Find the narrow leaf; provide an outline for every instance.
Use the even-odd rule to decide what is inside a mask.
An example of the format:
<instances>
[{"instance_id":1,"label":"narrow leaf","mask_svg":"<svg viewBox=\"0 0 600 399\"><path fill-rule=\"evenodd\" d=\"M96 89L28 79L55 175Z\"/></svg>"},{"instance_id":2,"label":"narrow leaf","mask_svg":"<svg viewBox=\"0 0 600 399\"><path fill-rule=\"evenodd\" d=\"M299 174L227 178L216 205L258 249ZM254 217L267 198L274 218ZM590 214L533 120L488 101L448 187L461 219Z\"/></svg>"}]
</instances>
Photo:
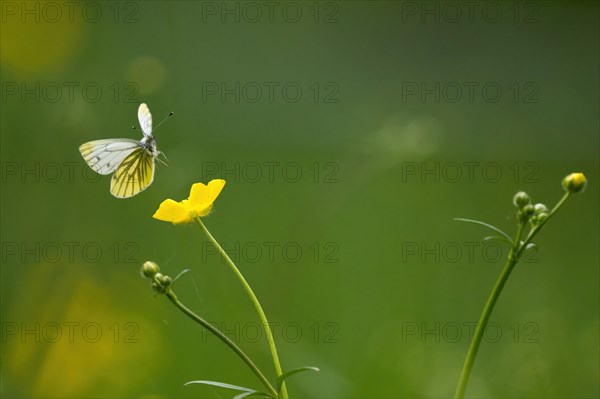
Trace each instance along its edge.
<instances>
[{"instance_id":1,"label":"narrow leaf","mask_svg":"<svg viewBox=\"0 0 600 399\"><path fill-rule=\"evenodd\" d=\"M242 391L247 394L248 394L256 393L257 391L252 389L238 386L221 382L201 380L196 380L198 381L191 381L184 384L184 386L186 386L192 384L201 384L220 387L235 390Z\"/></svg>"},{"instance_id":2,"label":"narrow leaf","mask_svg":"<svg viewBox=\"0 0 600 399\"><path fill-rule=\"evenodd\" d=\"M484 237L483 241L496 240L507 242L510 244L512 244L513 243L505 238L506 237L500 236L486 236L488 237Z\"/></svg>"},{"instance_id":3,"label":"narrow leaf","mask_svg":"<svg viewBox=\"0 0 600 399\"><path fill-rule=\"evenodd\" d=\"M232 399L241 399L249 397L264 397L273 398L273 396L267 393L257 391L253 389L248 388L234 385L221 382L201 380L196 381L191 381L184 384L184 386L191 384L201 384L213 386L235 390L243 392L237 395Z\"/></svg>"},{"instance_id":4,"label":"narrow leaf","mask_svg":"<svg viewBox=\"0 0 600 399\"><path fill-rule=\"evenodd\" d=\"M240 399L252 397L264 397L273 398L273 396L266 393L260 392L244 392L242 393L237 395L232 399Z\"/></svg>"},{"instance_id":5,"label":"narrow leaf","mask_svg":"<svg viewBox=\"0 0 600 399\"><path fill-rule=\"evenodd\" d=\"M181 271L173 280L173 284L182 276L190 271L190 269L185 269Z\"/></svg>"},{"instance_id":6,"label":"narrow leaf","mask_svg":"<svg viewBox=\"0 0 600 399\"><path fill-rule=\"evenodd\" d=\"M503 236L512 244L513 242L509 235L500 229L494 226L484 222L477 220L462 218L455 218L452 220L476 224L484 226L502 235Z\"/></svg>"},{"instance_id":7,"label":"narrow leaf","mask_svg":"<svg viewBox=\"0 0 600 399\"><path fill-rule=\"evenodd\" d=\"M298 373L305 371L320 371L320 369L316 367L306 366L307 367L302 367L288 371L279 376L277 381L277 385L278 393L281 389L281 387L284 381L291 376Z\"/></svg>"}]
</instances>

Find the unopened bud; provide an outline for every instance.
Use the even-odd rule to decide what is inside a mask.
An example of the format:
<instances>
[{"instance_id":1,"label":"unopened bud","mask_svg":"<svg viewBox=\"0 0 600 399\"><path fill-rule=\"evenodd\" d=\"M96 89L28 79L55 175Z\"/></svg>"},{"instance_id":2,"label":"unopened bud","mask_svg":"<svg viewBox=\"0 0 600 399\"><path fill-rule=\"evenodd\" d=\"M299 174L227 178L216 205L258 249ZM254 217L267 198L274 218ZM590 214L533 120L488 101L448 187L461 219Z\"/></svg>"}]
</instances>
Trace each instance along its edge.
<instances>
[{"instance_id":1,"label":"unopened bud","mask_svg":"<svg viewBox=\"0 0 600 399\"><path fill-rule=\"evenodd\" d=\"M514 197L513 198L513 203L516 207L520 209L529 204L530 204L531 200L531 199L527 193L523 191L519 191L521 192L516 193Z\"/></svg>"},{"instance_id":2,"label":"unopened bud","mask_svg":"<svg viewBox=\"0 0 600 399\"><path fill-rule=\"evenodd\" d=\"M143 265L142 272L145 277L152 278L157 274L159 270L159 266L154 262L150 261L146 261Z\"/></svg>"},{"instance_id":3,"label":"unopened bud","mask_svg":"<svg viewBox=\"0 0 600 399\"><path fill-rule=\"evenodd\" d=\"M562 182L563 187L567 192L572 193L577 193L585 189L587 183L587 179L583 173L571 173L564 178Z\"/></svg>"}]
</instances>

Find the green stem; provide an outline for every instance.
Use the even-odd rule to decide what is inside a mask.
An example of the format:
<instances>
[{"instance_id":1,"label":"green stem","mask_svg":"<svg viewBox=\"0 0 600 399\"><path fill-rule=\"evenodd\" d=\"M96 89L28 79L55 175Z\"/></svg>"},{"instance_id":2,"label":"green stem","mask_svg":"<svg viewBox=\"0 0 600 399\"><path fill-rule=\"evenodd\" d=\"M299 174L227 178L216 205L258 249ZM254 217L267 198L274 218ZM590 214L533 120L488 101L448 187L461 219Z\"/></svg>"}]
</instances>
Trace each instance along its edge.
<instances>
[{"instance_id":1,"label":"green stem","mask_svg":"<svg viewBox=\"0 0 600 399\"><path fill-rule=\"evenodd\" d=\"M510 252L507 261L490 294L482 312L465 360L455 394L455 399L462 399L464 396L473 364L479 348L486 326L499 296L514 267L527 246L548 220L553 216L569 197L570 193L568 191L555 206L544 220L531 229L525 240L521 244L521 237L526 223L520 223L517 234Z\"/></svg>"},{"instance_id":2,"label":"green stem","mask_svg":"<svg viewBox=\"0 0 600 399\"><path fill-rule=\"evenodd\" d=\"M260 370L244 352L230 339L218 329L188 308L184 304L180 302L174 292L170 288L166 288L165 294L172 303L192 319L200 324L223 341L227 345L246 363L275 399L277 397L277 393L274 387L270 384L268 380Z\"/></svg>"},{"instance_id":3,"label":"green stem","mask_svg":"<svg viewBox=\"0 0 600 399\"><path fill-rule=\"evenodd\" d=\"M481 342L485 328L489 319L496 302L509 276L517 262L517 258L513 254L512 248L508 259L485 305L476 328L474 336L469 348L463 367L455 395L455 399L462 399L464 396L473 364Z\"/></svg>"},{"instance_id":4,"label":"green stem","mask_svg":"<svg viewBox=\"0 0 600 399\"><path fill-rule=\"evenodd\" d=\"M534 237L541 229L545 224L562 206L570 196L571 193L566 192L563 196L550 212L549 211L548 217L539 224L532 229L525 240L523 244L519 250L517 255L519 255L525 250L527 245L531 242Z\"/></svg>"},{"instance_id":5,"label":"green stem","mask_svg":"<svg viewBox=\"0 0 600 399\"><path fill-rule=\"evenodd\" d=\"M239 279L254 305L263 325L266 334L278 379L283 374L278 355L273 335L269 323L260 303L249 284L231 259L212 235L205 226L199 217L195 219L208 238L226 261L234 273ZM288 399L288 393L284 382L282 382L281 389L281 395L282 399Z\"/></svg>"}]
</instances>

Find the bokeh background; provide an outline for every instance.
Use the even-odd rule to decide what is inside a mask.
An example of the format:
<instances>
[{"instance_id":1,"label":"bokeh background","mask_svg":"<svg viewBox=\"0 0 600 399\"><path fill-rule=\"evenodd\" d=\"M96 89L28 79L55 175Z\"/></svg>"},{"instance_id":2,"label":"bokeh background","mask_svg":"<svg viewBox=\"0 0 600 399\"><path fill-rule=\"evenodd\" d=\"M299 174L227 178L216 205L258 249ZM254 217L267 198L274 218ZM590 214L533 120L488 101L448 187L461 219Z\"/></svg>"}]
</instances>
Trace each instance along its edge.
<instances>
[{"instance_id":1,"label":"bokeh background","mask_svg":"<svg viewBox=\"0 0 600 399\"><path fill-rule=\"evenodd\" d=\"M169 276L191 269L175 286L181 300L204 317L225 329L272 378L274 373L265 337L257 335L258 318L242 287L194 225L177 227L151 219L162 199L185 199L192 183L223 177L228 182L206 224L237 262L272 320L284 369L317 365L322 372L299 374L287 382L292 397L333 398L445 398L453 395L475 322L507 256L506 246L481 241L489 232L477 226L453 222L454 217L480 218L514 234L513 194L521 189L551 207L562 196L561 179L570 172L584 171L590 183L585 193L574 196L536 239L539 250L517 266L499 301L473 370L467 396L487 398L592 398L600 396L599 379L599 8L597 2L475 2L471 3L358 1L244 2L143 1L121 2L2 2L1 38L1 242L1 393L2 397L113 398L231 397L231 391L183 383L202 379L260 388L258 381L235 355L154 292L139 272L143 261L154 260ZM168 166L158 165L153 186L133 199L119 200L109 194L110 176L97 176L84 164L77 147L88 140L116 137L141 138L136 113L140 102L148 102L156 125L172 110L175 114L155 132L159 148L166 154Z\"/></svg>"}]
</instances>

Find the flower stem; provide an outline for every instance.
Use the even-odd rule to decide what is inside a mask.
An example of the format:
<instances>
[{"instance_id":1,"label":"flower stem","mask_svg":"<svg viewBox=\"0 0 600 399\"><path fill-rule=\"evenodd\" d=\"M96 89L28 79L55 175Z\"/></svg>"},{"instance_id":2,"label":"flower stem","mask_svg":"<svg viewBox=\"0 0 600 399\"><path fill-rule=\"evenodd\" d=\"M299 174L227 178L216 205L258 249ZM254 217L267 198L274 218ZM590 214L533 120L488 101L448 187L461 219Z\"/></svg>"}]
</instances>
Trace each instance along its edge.
<instances>
[{"instance_id":1,"label":"flower stem","mask_svg":"<svg viewBox=\"0 0 600 399\"><path fill-rule=\"evenodd\" d=\"M544 220L531 229L525 240L521 243L521 237L527 222L520 223L517 234L512 247L509 253L507 261L491 292L485 305L476 328L475 333L467 354L459 380L455 394L455 399L462 399L464 396L473 364L476 356L487 324L497 300L514 267L518 262L520 257L534 237L541 229L544 225L558 210L563 205L571 193L567 192L555 206Z\"/></svg>"},{"instance_id":2,"label":"flower stem","mask_svg":"<svg viewBox=\"0 0 600 399\"><path fill-rule=\"evenodd\" d=\"M531 242L534 237L541 229L544 225L562 206L570 196L571 194L570 192L566 192L563 196L559 201L549 213L547 218L545 219L531 230L528 235L520 249L517 255L520 255L525 249L527 245Z\"/></svg>"},{"instance_id":3,"label":"flower stem","mask_svg":"<svg viewBox=\"0 0 600 399\"><path fill-rule=\"evenodd\" d=\"M218 329L188 308L184 304L180 302L171 288L167 288L165 294L172 303L192 319L200 324L223 341L227 345L244 361L259 379L267 389L271 395L275 398L277 397L277 393L274 387L270 384L268 380L260 370L245 353L242 349L237 346L234 342Z\"/></svg>"},{"instance_id":4,"label":"flower stem","mask_svg":"<svg viewBox=\"0 0 600 399\"><path fill-rule=\"evenodd\" d=\"M476 328L475 333L467 354L463 367L455 395L455 399L462 399L464 396L473 364L486 326L495 304L509 276L517 262L517 258L513 256L513 250L512 249L509 257L485 305Z\"/></svg>"},{"instance_id":5,"label":"flower stem","mask_svg":"<svg viewBox=\"0 0 600 399\"><path fill-rule=\"evenodd\" d=\"M278 379L283 374L278 355L273 335L267 318L258 299L250 286L242 274L228 255L219 244L205 226L199 217L195 219L208 238L226 261L234 273L239 279L254 305L263 325L266 334ZM281 399L288 399L288 393L284 382L281 383Z\"/></svg>"}]
</instances>

